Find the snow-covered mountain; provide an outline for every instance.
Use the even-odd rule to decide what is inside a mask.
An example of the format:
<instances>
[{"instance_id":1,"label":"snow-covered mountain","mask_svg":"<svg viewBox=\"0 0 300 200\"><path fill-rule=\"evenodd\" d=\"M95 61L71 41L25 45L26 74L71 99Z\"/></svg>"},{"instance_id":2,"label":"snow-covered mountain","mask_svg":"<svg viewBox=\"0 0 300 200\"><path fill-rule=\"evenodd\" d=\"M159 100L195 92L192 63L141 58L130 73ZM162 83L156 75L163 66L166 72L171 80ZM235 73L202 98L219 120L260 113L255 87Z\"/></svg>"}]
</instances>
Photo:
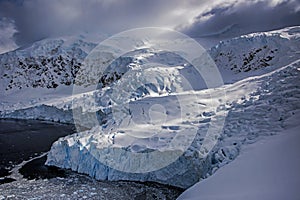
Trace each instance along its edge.
<instances>
[{"instance_id":1,"label":"snow-covered mountain","mask_svg":"<svg viewBox=\"0 0 300 200\"><path fill-rule=\"evenodd\" d=\"M76 74L83 65L83 60L99 41L103 40L104 36L100 36L90 38L86 36L71 36L53 39L46 39L35 43L30 46L21 48L11 52L0 55L0 92L1 100L0 105L1 115L8 114L15 110L26 109L35 106L52 105L48 100L65 96L69 96L72 92L72 86L75 76L80 76L80 74ZM217 46L209 50L209 53L219 68L225 84L234 82L250 76L263 74L295 61L299 56L299 37L300 27L292 27L276 31L260 33L256 33L220 42ZM147 62L155 62L170 66L185 66L180 71L181 74L189 76L189 79L193 79L192 75L194 72L192 67L186 63L186 61L171 52L153 52L153 50L145 48L134 52L129 53L117 59L106 73L100 72L95 73L92 81L96 81L102 82L102 86L106 86L118 79L129 70L137 67L141 64ZM203 80L199 80L199 76L195 76L193 81L194 85L194 89L200 89L207 88ZM30 118L36 118L45 119L45 116L36 116L32 113ZM88 82L82 74L82 83ZM32 111L25 110L27 113ZM10 117L15 116L11 113Z\"/></svg>"},{"instance_id":2,"label":"snow-covered mountain","mask_svg":"<svg viewBox=\"0 0 300 200\"><path fill-rule=\"evenodd\" d=\"M69 85L73 84L75 75L82 64L83 60L92 49L97 45L96 41L100 42L103 38L96 40L90 40L84 36L70 37L63 38L47 39L35 43L28 47L24 47L11 52L0 55L0 59L1 69L0 73L1 83L1 91L7 92L14 89L31 88L56 88L62 85ZM279 66L283 66L296 58L299 54L299 37L300 27L293 27L276 31L251 34L220 42L217 46L212 48L209 52L212 57L221 70L224 70L232 76L234 74L243 73L242 77L250 76L244 72L266 70L262 72L270 71ZM159 62L163 58L168 62L174 62L174 55L165 53L162 55L157 55L146 48L143 53L145 56L148 52L147 59L154 60L160 57ZM126 63L118 63L115 68L126 67ZM134 59L127 58L127 63L132 63ZM138 53L131 53L131 58ZM225 83L230 81L225 78ZM179 62L177 57L176 62Z\"/></svg>"},{"instance_id":3,"label":"snow-covered mountain","mask_svg":"<svg viewBox=\"0 0 300 200\"><path fill-rule=\"evenodd\" d=\"M26 48L25 47L0 55L1 69L1 81L3 89L7 91L14 89L33 88L56 88L60 85L71 85L77 72L81 65L81 63L86 56L96 45L95 43L87 42L81 39L65 38L60 38L56 39L47 39L37 42ZM69 42L73 39L72 43Z\"/></svg>"},{"instance_id":4,"label":"snow-covered mountain","mask_svg":"<svg viewBox=\"0 0 300 200\"><path fill-rule=\"evenodd\" d=\"M0 117L5 118L22 118L51 120L71 123L85 121L81 126L91 129L58 140L53 146L48 156L47 164L67 168L84 173L101 180L124 180L153 181L186 188L215 172L219 168L231 161L239 154L240 148L246 144L253 143L263 136L275 134L284 127L284 122L299 108L299 92L300 27L291 27L281 30L262 33L256 33L221 42L208 51L219 69L226 85L220 88L206 89L205 83L194 75L193 68L183 59L171 52L157 52L149 48L140 49L126 54L115 60L105 72L90 69L94 74L87 80L85 75L76 72L83 66L82 62L87 55L97 44L81 39L72 40L62 39L47 39L36 43L31 46L0 55L1 69L0 73L1 87ZM127 91L117 90L121 83L123 87L131 85L121 80L130 71L133 78L142 74L149 77L155 76L154 84L149 84L136 89L134 95L122 97ZM145 153L158 152L159 156L170 155L171 165L163 166L164 162L158 162L156 171L149 170L148 166L138 160ZM99 83L97 90L71 96L70 92L76 76L77 84L88 87L90 83ZM212 124L222 120L226 115L223 132L216 129L207 139L206 134ZM176 79L181 75L187 77L196 91L186 88L183 80ZM161 63L148 69L138 68L144 63ZM116 98L119 101L125 100L123 106L114 107ZM171 143L179 134L181 143ZM106 155L120 155L112 160ZM120 163L115 169L111 162ZM178 159L172 160L172 155L179 155ZM210 145L215 146L211 151L207 150ZM139 170L150 171L144 174ZM163 120L159 124L156 119ZM226 91L226 97L221 95ZM97 118L96 122L94 116L96 112ZM105 55L108 60L110 55ZM223 127L222 124L215 127ZM183 109L182 104L187 106Z\"/></svg>"},{"instance_id":5,"label":"snow-covered mountain","mask_svg":"<svg viewBox=\"0 0 300 200\"><path fill-rule=\"evenodd\" d=\"M84 36L67 36L69 37L64 37L39 41L29 46L23 47L11 52L5 53L0 55L0 90L1 104L5 107L1 107L1 111L5 110L7 106L14 110L23 109L32 106L35 102L44 101L52 98L70 95L72 92L72 87L76 73L80 69L83 60L87 55L96 45L95 40L86 40Z\"/></svg>"},{"instance_id":6,"label":"snow-covered mountain","mask_svg":"<svg viewBox=\"0 0 300 200\"><path fill-rule=\"evenodd\" d=\"M255 75L260 75L271 71L299 59L300 53L299 41L300 39L300 27L291 27L275 31L258 33L246 35L228 40L222 41L217 45L210 49L210 54L216 63L223 76L224 82L227 83L232 80L240 80L247 77Z\"/></svg>"}]
</instances>

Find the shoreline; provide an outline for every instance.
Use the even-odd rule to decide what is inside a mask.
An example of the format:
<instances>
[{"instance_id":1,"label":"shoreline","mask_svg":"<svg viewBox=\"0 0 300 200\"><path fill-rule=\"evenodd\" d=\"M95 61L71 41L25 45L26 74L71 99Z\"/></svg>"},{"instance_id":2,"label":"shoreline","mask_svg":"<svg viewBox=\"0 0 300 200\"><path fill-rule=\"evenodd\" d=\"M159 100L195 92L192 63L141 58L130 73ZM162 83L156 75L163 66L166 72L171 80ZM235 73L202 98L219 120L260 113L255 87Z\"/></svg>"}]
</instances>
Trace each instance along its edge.
<instances>
[{"instance_id":1,"label":"shoreline","mask_svg":"<svg viewBox=\"0 0 300 200\"><path fill-rule=\"evenodd\" d=\"M130 199L129 197L133 195L135 199L142 199L157 195L168 199L179 196L184 190L179 188L153 182L119 181L99 181L87 175L78 173L70 170L51 166L47 166L44 164L46 160L46 153L50 150L52 143L59 138L73 133L74 127L56 122L43 122L35 120L5 119L0 119L0 150L0 191L1 195L10 195L26 197L34 197L48 194L46 192L42 194L37 190L29 191L24 189L36 185L42 185L45 190L61 192L63 196L65 191L73 191L67 195L80 197L81 185L88 185L86 189L91 195L96 194L93 188L99 188L103 187L108 188L97 195L111 195L118 189L117 193L124 195L125 199ZM59 195L54 192L50 195ZM89 186L93 186L91 192ZM43 140L39 141L42 136ZM132 190L132 194L128 192ZM7 147L3 146L4 143Z\"/></svg>"}]
</instances>

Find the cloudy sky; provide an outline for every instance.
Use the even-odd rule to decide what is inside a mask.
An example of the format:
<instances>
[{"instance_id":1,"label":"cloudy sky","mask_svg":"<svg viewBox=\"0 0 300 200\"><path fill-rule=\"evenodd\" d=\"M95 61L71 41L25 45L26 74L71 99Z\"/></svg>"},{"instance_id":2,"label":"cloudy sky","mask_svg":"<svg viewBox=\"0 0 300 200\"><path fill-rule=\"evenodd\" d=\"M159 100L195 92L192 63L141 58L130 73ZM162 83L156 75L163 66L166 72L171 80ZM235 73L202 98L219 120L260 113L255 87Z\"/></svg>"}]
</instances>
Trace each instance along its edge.
<instances>
[{"instance_id":1,"label":"cloudy sky","mask_svg":"<svg viewBox=\"0 0 300 200\"><path fill-rule=\"evenodd\" d=\"M112 34L135 27L156 26L172 28L194 37L202 37L224 32L224 34L230 37L245 33L270 30L295 25L300 25L300 5L299 0L186 0L48 0L0 0L0 52L4 52L29 43L48 37L54 37L85 32L92 33L105 33Z\"/></svg>"}]
</instances>

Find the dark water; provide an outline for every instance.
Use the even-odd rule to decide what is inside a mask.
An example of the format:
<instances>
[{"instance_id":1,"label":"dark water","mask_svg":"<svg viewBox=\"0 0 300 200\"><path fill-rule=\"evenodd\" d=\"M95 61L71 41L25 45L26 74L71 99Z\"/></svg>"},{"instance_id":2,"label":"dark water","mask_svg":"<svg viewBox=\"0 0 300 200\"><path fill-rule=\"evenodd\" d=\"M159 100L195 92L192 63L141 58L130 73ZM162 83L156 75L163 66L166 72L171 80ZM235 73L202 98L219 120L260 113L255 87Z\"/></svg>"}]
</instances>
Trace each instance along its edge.
<instances>
[{"instance_id":1,"label":"dark water","mask_svg":"<svg viewBox=\"0 0 300 200\"><path fill-rule=\"evenodd\" d=\"M40 179L48 178L46 179L57 177L66 177L69 170L66 170L62 169L52 166L47 166L44 164L46 161L47 157L46 156L42 156L44 157L38 159L34 159L34 160L25 164L19 171L23 176L25 178L30 180L35 179Z\"/></svg>"},{"instance_id":2,"label":"dark water","mask_svg":"<svg viewBox=\"0 0 300 200\"><path fill-rule=\"evenodd\" d=\"M72 125L63 124L48 122L32 120L0 120L0 177L5 177L3 176L9 175L9 172L13 166L18 164L25 160L28 160L50 150L52 143L56 141L59 138L75 132L75 127ZM48 167L44 165L46 157L41 158L26 164L20 171L26 177L30 178L38 175L42 177L48 174L51 178L51 173L56 173L60 174L62 172L54 167ZM3 183L12 181L7 179L5 179L7 180L2 180Z\"/></svg>"},{"instance_id":3,"label":"dark water","mask_svg":"<svg viewBox=\"0 0 300 200\"><path fill-rule=\"evenodd\" d=\"M119 181L97 181L85 175L78 174L72 171L44 165L47 156L37 157L50 150L52 143L59 138L75 132L75 126L32 120L0 120L0 197L14 195L16 199L25 199L32 198L45 199L81 199L87 195L89 199L132 199L136 200L159 199L176 199L183 191L182 189L155 183L146 183ZM17 181L9 177L9 171L16 165L31 158L36 158L21 167L19 171L25 179ZM35 181L27 181L26 179L35 179ZM93 196L96 190L98 194ZM67 195L63 198L61 194Z\"/></svg>"}]
</instances>

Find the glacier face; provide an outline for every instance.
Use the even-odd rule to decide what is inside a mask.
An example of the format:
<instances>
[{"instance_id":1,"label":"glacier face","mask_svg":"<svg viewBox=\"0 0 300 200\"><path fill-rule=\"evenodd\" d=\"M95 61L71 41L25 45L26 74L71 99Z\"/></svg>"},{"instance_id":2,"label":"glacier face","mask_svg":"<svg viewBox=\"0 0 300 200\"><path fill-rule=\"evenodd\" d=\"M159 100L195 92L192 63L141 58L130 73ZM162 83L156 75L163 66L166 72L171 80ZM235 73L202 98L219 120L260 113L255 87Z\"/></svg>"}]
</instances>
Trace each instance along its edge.
<instances>
[{"instance_id":1,"label":"glacier face","mask_svg":"<svg viewBox=\"0 0 300 200\"><path fill-rule=\"evenodd\" d=\"M72 123L74 110L84 114L77 115L78 119L84 118L90 123L82 125L92 129L62 138L53 144L52 148L48 155L47 164L71 169L91 176L101 180L123 180L154 181L184 188L188 187L211 174L220 167L234 159L243 145L257 141L260 137L274 134L284 126L284 121L292 115L294 110L299 109L299 66L297 62L287 67L282 67L299 59L299 27L294 27L272 32L252 34L222 42L214 48L209 51L219 68L227 85L221 88L205 90L204 83L192 77L193 71L185 61L167 52L154 52L149 49L142 49L122 57L114 62L101 78L98 90L70 96L68 92L72 86L59 81L61 77L52 72L52 65L36 65L49 72L45 79L45 85L33 88L34 82L39 79L39 75L27 77L16 75L20 73L26 74L30 73L30 65L15 70L12 66L22 60L34 55L38 62L42 62L41 57L51 55L55 58L62 56L62 62L54 59L57 67L66 69L70 75L73 68L64 67L62 63L71 62L73 57L68 58L68 52L79 58L78 64L95 45L94 43L86 43L82 41L78 44L71 42L72 49L64 46L65 41L50 39L34 45L35 52L26 48L1 55L1 64L8 68L9 73L4 77L5 70L1 72L1 90L5 96L0 104L0 117L40 119ZM168 66L170 77L176 77L180 74L187 76L195 83L196 92L175 90L180 81L167 85L170 81L162 74L158 85L149 85L138 90L129 103L130 118L113 118L110 103L111 89L125 73L131 70L138 72L139 65L144 62L157 62ZM140 173L138 169L147 167L147 162L140 163L135 161L126 165L111 165L108 158L102 155L121 155L127 157L147 152L164 152L181 155L172 164L147 173ZM221 136L213 134L209 141L217 144L205 158L206 133L211 123L223 117L225 112L227 116ZM188 136L180 139L191 143L186 150L182 144L168 145L177 133L195 131L192 142ZM172 123L154 126L151 130L142 121L152 120L157 116L166 116ZM124 123L131 118L136 122L130 129L117 129L115 123ZM181 114L175 96L180 96L181 101L188 102L189 108ZM29 87L20 89L15 85L12 89L8 86L11 80L22 85L27 83ZM164 110L159 107L149 108L149 104L159 105L164 104L168 109ZM52 80L52 74L58 87L46 87ZM98 111L98 121L93 121L94 108ZM227 94L226 98L220 100L220 94L225 90ZM133 138L138 134L142 133L149 138ZM34 94L39 95L43 93L44 97L32 98ZM114 162L127 163L120 159L116 158ZM10 103L10 99L16 99L20 102ZM176 95L168 92L172 88ZM114 112L124 112L120 108ZM160 164L166 162L158 159ZM178 115L182 119L176 121ZM162 135L154 135L158 131ZM94 77L100 77L97 72ZM149 113L143 111L151 109Z\"/></svg>"},{"instance_id":2,"label":"glacier face","mask_svg":"<svg viewBox=\"0 0 300 200\"><path fill-rule=\"evenodd\" d=\"M99 180L110 180L114 181L118 180L147 181L152 181L175 186L185 188L190 186L199 180L201 172L208 168L208 164L203 161L199 162L197 158L192 156L182 156L174 163L164 168L157 171L146 173L129 173L117 170L107 166L100 161L85 147L83 147L77 143L79 140L86 139L82 134L68 138L62 138L53 145L47 159L47 165L52 165L73 170L82 173L84 173ZM110 154L109 152L119 151L119 148L110 147L112 148L102 149L104 154ZM138 163L132 163L130 164L139 167ZM90 135L90 132L84 133ZM120 158L127 155L121 155ZM122 160L114 160L118 162Z\"/></svg>"}]
</instances>

